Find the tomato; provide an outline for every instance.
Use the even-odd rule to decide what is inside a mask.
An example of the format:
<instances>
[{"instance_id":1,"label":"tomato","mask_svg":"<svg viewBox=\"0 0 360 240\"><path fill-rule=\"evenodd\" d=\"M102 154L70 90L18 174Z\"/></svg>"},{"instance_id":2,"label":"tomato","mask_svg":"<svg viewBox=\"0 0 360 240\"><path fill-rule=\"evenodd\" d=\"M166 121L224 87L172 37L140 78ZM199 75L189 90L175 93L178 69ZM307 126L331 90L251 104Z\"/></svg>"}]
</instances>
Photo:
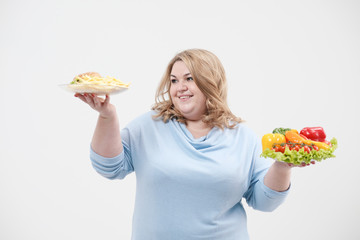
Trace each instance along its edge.
<instances>
[{"instance_id":1,"label":"tomato","mask_svg":"<svg viewBox=\"0 0 360 240\"><path fill-rule=\"evenodd\" d=\"M319 147L315 145L312 145L313 149L317 151L319 151Z\"/></svg>"},{"instance_id":2,"label":"tomato","mask_svg":"<svg viewBox=\"0 0 360 240\"><path fill-rule=\"evenodd\" d=\"M273 150L276 152L280 152L280 146L278 145L274 147L273 146Z\"/></svg>"},{"instance_id":3,"label":"tomato","mask_svg":"<svg viewBox=\"0 0 360 240\"><path fill-rule=\"evenodd\" d=\"M305 152L310 153L311 150L309 146L304 146L303 148Z\"/></svg>"},{"instance_id":4,"label":"tomato","mask_svg":"<svg viewBox=\"0 0 360 240\"><path fill-rule=\"evenodd\" d=\"M287 146L288 147L290 146L287 144L282 144L280 145L273 146L273 147L272 149L276 152L280 152L284 153Z\"/></svg>"},{"instance_id":5,"label":"tomato","mask_svg":"<svg viewBox=\"0 0 360 240\"><path fill-rule=\"evenodd\" d=\"M284 153L285 149L285 146L280 146L280 152Z\"/></svg>"},{"instance_id":6,"label":"tomato","mask_svg":"<svg viewBox=\"0 0 360 240\"><path fill-rule=\"evenodd\" d=\"M299 151L300 150L300 146L299 145L295 145L292 149L292 150Z\"/></svg>"}]
</instances>

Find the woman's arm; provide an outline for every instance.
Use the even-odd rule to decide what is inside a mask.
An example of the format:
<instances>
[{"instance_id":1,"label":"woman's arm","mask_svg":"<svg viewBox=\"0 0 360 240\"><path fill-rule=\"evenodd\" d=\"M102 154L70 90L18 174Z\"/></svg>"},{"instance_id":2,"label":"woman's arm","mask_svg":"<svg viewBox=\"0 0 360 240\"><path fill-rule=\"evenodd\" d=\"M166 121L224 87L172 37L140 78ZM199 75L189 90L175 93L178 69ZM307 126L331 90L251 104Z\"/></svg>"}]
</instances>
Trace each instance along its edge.
<instances>
[{"instance_id":1,"label":"woman's arm","mask_svg":"<svg viewBox=\"0 0 360 240\"><path fill-rule=\"evenodd\" d=\"M283 162L275 161L269 169L264 178L264 184L271 189L280 192L288 190L290 186L291 170L292 166L288 165L288 164Z\"/></svg>"},{"instance_id":2,"label":"woman's arm","mask_svg":"<svg viewBox=\"0 0 360 240\"><path fill-rule=\"evenodd\" d=\"M86 94L75 94L75 98L76 96L86 103L95 110L99 112L99 115L96 127L93 136L91 144L92 149L98 154L104 157L112 158L118 155L122 152L123 148L121 140L119 124L115 106L110 103L110 96L106 95L105 99L98 97L94 94L84 93Z\"/></svg>"}]
</instances>

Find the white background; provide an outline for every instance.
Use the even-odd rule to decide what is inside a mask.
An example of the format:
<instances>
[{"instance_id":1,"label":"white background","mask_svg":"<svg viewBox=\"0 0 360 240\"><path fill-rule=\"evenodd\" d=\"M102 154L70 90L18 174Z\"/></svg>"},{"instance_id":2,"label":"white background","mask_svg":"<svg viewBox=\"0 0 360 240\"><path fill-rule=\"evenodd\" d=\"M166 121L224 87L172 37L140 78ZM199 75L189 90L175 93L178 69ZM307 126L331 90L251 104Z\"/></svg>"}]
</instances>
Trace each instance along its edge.
<instances>
[{"instance_id":1,"label":"white background","mask_svg":"<svg viewBox=\"0 0 360 240\"><path fill-rule=\"evenodd\" d=\"M253 240L266 239L306 239L351 240L360 238L359 176L359 137L360 17L360 2L347 0L331 1L308 0L300 1L238 1L232 0L134 1L104 0L100 1L62 0L49 1L1 0L0 5L0 207L0 240L130 239L132 213L135 194L135 175L131 174L122 181L111 181L101 177L92 169L88 155L89 145L98 114L57 85L70 82L76 74L88 71L95 71L132 83L131 89L110 99L118 108L122 127L135 117L149 110L154 101L155 90L168 62L177 52L190 48L203 48L211 51L219 57L225 67L229 83L229 103L233 112L246 120L248 125L260 136L277 127L290 127L298 129L308 126L323 126L329 138L336 137L340 143L335 157L310 167L293 170L292 190L285 203L272 213L257 212L247 206L249 231Z\"/></svg>"}]
</instances>

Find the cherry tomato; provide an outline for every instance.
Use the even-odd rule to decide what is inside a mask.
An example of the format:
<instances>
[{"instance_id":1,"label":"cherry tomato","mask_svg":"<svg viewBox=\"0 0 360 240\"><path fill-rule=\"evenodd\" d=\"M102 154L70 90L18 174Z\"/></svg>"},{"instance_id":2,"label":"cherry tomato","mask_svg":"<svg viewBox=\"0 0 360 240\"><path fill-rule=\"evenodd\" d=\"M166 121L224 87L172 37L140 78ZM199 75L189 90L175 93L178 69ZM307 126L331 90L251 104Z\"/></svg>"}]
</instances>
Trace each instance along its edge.
<instances>
[{"instance_id":1,"label":"cherry tomato","mask_svg":"<svg viewBox=\"0 0 360 240\"><path fill-rule=\"evenodd\" d=\"M297 145L293 147L292 150L299 151L300 150L300 146L298 145Z\"/></svg>"},{"instance_id":2,"label":"cherry tomato","mask_svg":"<svg viewBox=\"0 0 360 240\"><path fill-rule=\"evenodd\" d=\"M319 150L318 146L314 145L312 146L314 150L319 151Z\"/></svg>"},{"instance_id":3,"label":"cherry tomato","mask_svg":"<svg viewBox=\"0 0 360 240\"><path fill-rule=\"evenodd\" d=\"M310 153L311 150L309 146L304 146L303 148L305 152Z\"/></svg>"},{"instance_id":4,"label":"cherry tomato","mask_svg":"<svg viewBox=\"0 0 360 240\"><path fill-rule=\"evenodd\" d=\"M278 145L274 147L273 146L273 150L276 152L280 152L280 146Z\"/></svg>"},{"instance_id":5,"label":"cherry tomato","mask_svg":"<svg viewBox=\"0 0 360 240\"><path fill-rule=\"evenodd\" d=\"M280 146L280 152L284 153L285 149L285 146Z\"/></svg>"}]
</instances>

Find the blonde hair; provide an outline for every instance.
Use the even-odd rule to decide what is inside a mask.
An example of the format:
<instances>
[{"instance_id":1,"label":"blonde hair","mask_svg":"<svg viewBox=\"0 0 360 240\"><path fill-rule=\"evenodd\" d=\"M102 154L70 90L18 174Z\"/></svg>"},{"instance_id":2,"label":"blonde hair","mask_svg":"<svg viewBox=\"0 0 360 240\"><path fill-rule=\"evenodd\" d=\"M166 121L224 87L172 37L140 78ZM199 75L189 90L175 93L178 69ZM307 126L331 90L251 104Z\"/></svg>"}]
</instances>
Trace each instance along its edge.
<instances>
[{"instance_id":1,"label":"blonde hair","mask_svg":"<svg viewBox=\"0 0 360 240\"><path fill-rule=\"evenodd\" d=\"M151 108L159 113L153 118L162 117L164 122L174 118L180 122L186 123L186 119L181 114L174 106L169 93L170 87L170 76L174 63L181 60L188 68L197 86L206 97L206 106L207 110L202 119L202 121L212 127L216 126L222 129L225 127L230 128L234 128L236 124L242 122L240 118L235 116L230 110L227 104L227 82L224 69L219 59L212 53L206 50L200 49L190 49L178 53L169 63L158 87L155 98L155 105Z\"/></svg>"}]
</instances>

